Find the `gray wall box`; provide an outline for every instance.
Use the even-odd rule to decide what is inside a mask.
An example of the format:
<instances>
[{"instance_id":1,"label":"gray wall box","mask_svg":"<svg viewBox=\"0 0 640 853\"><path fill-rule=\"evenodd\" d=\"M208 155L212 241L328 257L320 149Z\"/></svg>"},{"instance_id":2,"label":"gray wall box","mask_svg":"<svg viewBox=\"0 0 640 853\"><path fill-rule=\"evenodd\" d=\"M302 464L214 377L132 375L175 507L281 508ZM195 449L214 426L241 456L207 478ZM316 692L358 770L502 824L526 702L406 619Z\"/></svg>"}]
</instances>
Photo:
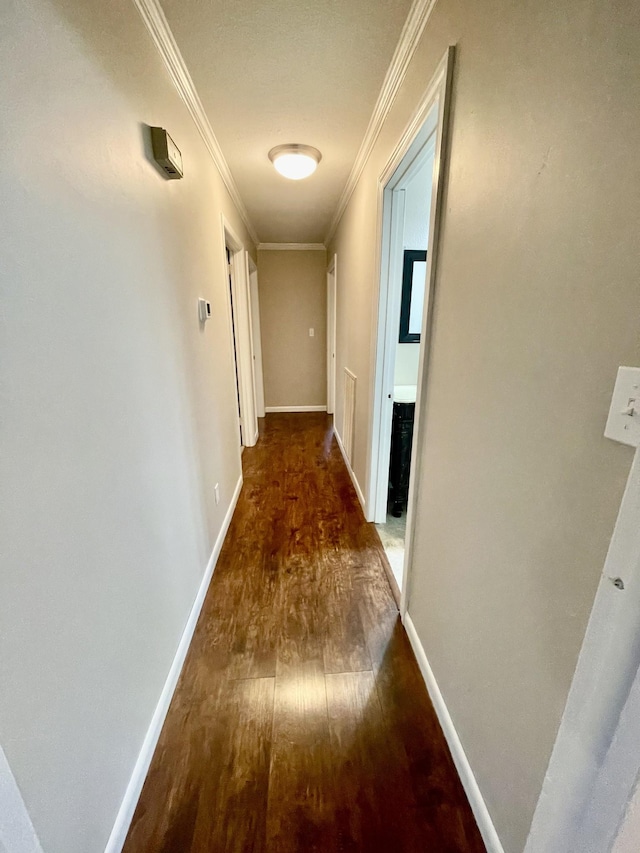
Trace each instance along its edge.
<instances>
[{"instance_id":1,"label":"gray wall box","mask_svg":"<svg viewBox=\"0 0 640 853\"><path fill-rule=\"evenodd\" d=\"M182 157L181 153L165 129L158 127L151 127L151 137L154 157L169 179L178 179L183 177L183 170Z\"/></svg>"}]
</instances>

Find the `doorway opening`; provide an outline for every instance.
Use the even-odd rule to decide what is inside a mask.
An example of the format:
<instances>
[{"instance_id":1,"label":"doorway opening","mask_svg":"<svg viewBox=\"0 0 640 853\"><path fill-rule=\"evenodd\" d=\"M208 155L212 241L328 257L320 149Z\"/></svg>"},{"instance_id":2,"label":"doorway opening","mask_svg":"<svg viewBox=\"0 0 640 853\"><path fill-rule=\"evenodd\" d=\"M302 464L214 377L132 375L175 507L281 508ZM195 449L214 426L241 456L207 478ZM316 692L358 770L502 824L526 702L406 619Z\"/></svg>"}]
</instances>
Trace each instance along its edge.
<instances>
[{"instance_id":1,"label":"doorway opening","mask_svg":"<svg viewBox=\"0 0 640 853\"><path fill-rule=\"evenodd\" d=\"M369 520L375 522L392 570L392 586L400 601L402 613L406 612L413 511L419 459L414 449L420 439L420 413L424 403L422 390L427 369L437 242L442 192L442 168L452 57L451 48L443 59L419 106L379 179L380 277L373 407L367 504Z\"/></svg>"},{"instance_id":2,"label":"doorway opening","mask_svg":"<svg viewBox=\"0 0 640 853\"><path fill-rule=\"evenodd\" d=\"M337 261L337 256L335 253L327 269L327 414L333 414L335 407L335 375L336 325L336 315L337 281L336 277Z\"/></svg>"},{"instance_id":3,"label":"doorway opening","mask_svg":"<svg viewBox=\"0 0 640 853\"><path fill-rule=\"evenodd\" d=\"M238 412L239 442L241 447L256 445L258 434L256 388L256 375L253 337L251 288L249 270L249 257L241 242L223 217L222 222L225 270L225 278L228 284L229 302L229 317L232 361L235 375L235 390Z\"/></svg>"},{"instance_id":4,"label":"doorway opening","mask_svg":"<svg viewBox=\"0 0 640 853\"><path fill-rule=\"evenodd\" d=\"M388 325L394 336L389 335L387 360L392 379L391 389L388 393L390 422L385 425L384 445L380 445L383 468L388 476L380 478L379 510L376 514L376 524L397 585L401 590L405 547L408 500L419 367L424 338L421 333L423 327L430 213L435 152L435 127L428 126L429 134L426 140L420 139L418 151L409 149L390 181L383 201L390 206L389 259Z\"/></svg>"}]
</instances>

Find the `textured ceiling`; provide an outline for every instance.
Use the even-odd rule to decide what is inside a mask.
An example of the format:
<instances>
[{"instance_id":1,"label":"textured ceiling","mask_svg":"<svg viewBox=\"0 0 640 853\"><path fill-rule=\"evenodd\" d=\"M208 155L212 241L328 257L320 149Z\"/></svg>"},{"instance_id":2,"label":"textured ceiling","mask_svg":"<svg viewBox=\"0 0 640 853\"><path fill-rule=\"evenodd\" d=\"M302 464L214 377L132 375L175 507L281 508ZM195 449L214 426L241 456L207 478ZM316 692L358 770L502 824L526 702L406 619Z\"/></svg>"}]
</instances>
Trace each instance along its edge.
<instances>
[{"instance_id":1,"label":"textured ceiling","mask_svg":"<svg viewBox=\"0 0 640 853\"><path fill-rule=\"evenodd\" d=\"M261 242L322 242L359 149L410 6L410 0L223 0L161 0L165 14L192 77L257 234ZM324 158L315 174L302 182L287 181L276 173L266 155L273 146L288 142L306 143L320 149Z\"/></svg>"}]
</instances>

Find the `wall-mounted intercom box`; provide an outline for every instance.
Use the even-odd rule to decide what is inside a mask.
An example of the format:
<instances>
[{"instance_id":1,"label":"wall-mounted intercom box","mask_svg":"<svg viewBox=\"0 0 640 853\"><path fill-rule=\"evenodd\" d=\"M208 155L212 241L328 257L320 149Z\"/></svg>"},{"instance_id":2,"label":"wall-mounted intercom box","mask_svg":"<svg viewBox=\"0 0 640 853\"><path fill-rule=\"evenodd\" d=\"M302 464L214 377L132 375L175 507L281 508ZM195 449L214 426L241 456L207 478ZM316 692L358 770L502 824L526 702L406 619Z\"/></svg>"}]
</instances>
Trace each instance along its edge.
<instances>
[{"instance_id":1,"label":"wall-mounted intercom box","mask_svg":"<svg viewBox=\"0 0 640 853\"><path fill-rule=\"evenodd\" d=\"M183 166L181 153L165 129L158 127L151 127L151 136L154 158L166 174L169 179L178 179L183 177Z\"/></svg>"}]
</instances>

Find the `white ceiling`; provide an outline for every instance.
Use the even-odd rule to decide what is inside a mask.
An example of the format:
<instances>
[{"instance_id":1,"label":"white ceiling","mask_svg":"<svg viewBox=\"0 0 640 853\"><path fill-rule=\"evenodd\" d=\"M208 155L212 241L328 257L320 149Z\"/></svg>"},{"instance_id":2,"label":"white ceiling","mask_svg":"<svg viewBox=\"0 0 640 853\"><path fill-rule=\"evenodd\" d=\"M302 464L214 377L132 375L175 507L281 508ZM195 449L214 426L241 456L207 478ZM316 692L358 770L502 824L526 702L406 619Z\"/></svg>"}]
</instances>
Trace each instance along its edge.
<instances>
[{"instance_id":1,"label":"white ceiling","mask_svg":"<svg viewBox=\"0 0 640 853\"><path fill-rule=\"evenodd\" d=\"M181 0L162 0L163 9L260 242L323 242L361 144L411 4L409 0ZM289 142L309 144L321 150L323 158L316 173L305 181L290 181L277 174L266 155L273 146Z\"/></svg>"}]
</instances>

